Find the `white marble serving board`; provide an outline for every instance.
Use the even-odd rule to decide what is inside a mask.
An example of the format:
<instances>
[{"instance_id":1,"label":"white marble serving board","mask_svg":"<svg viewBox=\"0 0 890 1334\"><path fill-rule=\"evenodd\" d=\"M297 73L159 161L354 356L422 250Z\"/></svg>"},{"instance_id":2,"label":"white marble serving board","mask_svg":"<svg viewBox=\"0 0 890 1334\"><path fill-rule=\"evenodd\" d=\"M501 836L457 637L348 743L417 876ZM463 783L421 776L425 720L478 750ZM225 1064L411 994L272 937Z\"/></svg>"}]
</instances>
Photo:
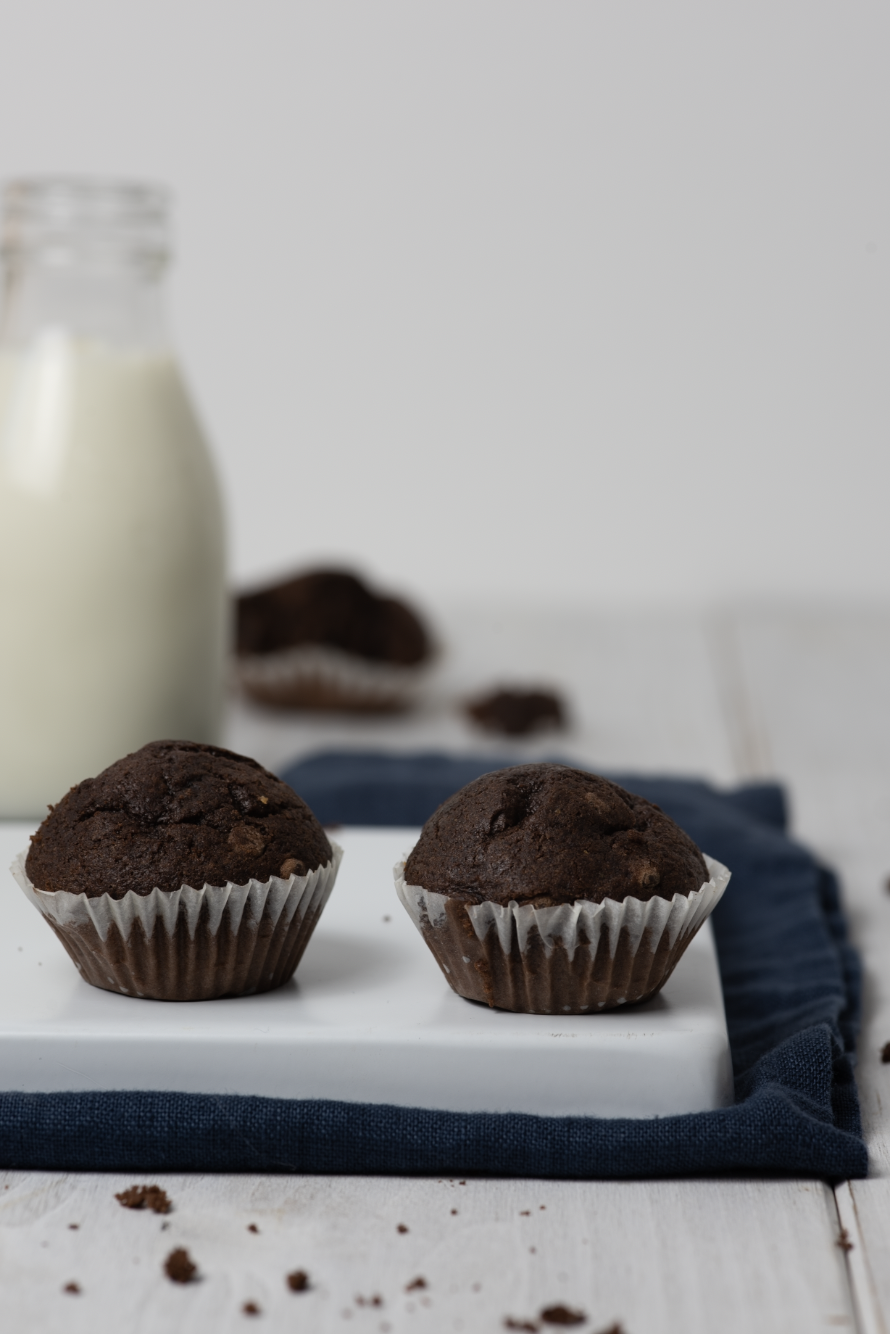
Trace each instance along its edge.
<instances>
[{"instance_id":1,"label":"white marble serving board","mask_svg":"<svg viewBox=\"0 0 890 1334\"><path fill-rule=\"evenodd\" d=\"M709 923L697 936L661 994L643 1006L586 1016L520 1015L487 1009L453 994L395 894L391 868L416 839L417 830L345 829L335 833L346 852L337 885L292 983L260 996L195 1003L164 1003L134 999L92 988L82 980L54 935L5 869L27 842L33 825L0 824L0 895L4 925L0 947L0 1090L33 1091L141 1089L382 1103L463 1111L643 1117L691 1112L724 1106L731 1098L730 1059L718 967Z\"/></svg>"}]
</instances>

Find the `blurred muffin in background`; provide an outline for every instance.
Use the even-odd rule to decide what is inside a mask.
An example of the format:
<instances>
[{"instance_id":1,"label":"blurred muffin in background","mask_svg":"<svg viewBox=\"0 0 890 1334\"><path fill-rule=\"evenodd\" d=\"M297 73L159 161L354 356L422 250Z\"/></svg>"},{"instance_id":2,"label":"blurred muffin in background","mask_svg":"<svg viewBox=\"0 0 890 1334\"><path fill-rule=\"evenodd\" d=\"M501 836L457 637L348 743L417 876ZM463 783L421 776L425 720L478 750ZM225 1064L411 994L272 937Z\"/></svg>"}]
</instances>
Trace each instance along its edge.
<instances>
[{"instance_id":1,"label":"blurred muffin in background","mask_svg":"<svg viewBox=\"0 0 890 1334\"><path fill-rule=\"evenodd\" d=\"M410 704L433 654L431 637L416 613L401 600L376 594L357 576L347 571L320 569L301 574L236 599L236 645L238 678L246 694L263 703L290 708L371 712L401 710Z\"/></svg>"},{"instance_id":2,"label":"blurred muffin in background","mask_svg":"<svg viewBox=\"0 0 890 1334\"><path fill-rule=\"evenodd\" d=\"M500 688L483 697L468 701L465 706L465 711L471 720L488 731L509 735L524 735L541 729L562 728L565 724L565 706L560 697L552 691L541 689L523 690Z\"/></svg>"}]
</instances>

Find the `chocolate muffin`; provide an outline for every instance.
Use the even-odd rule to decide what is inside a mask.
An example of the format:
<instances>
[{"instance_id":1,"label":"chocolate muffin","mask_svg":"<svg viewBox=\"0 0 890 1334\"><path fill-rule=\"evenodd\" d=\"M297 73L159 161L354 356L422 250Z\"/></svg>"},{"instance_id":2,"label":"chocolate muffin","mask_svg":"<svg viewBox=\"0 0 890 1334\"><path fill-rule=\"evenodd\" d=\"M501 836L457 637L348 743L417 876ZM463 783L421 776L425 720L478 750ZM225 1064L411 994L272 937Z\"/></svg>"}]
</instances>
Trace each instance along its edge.
<instances>
[{"instance_id":1,"label":"chocolate muffin","mask_svg":"<svg viewBox=\"0 0 890 1334\"><path fill-rule=\"evenodd\" d=\"M499 1008L531 1012L585 1012L648 999L664 985L688 944L724 891L730 873L702 854L691 839L655 805L594 774L558 764L537 763L485 774L447 800L429 819L405 865L396 868L397 890L452 986L461 995Z\"/></svg>"},{"instance_id":2,"label":"chocolate muffin","mask_svg":"<svg viewBox=\"0 0 890 1334\"><path fill-rule=\"evenodd\" d=\"M95 986L145 998L189 1000L248 994L278 987L292 976L335 881L340 856L305 802L293 790L254 761L221 748L183 741L160 741L149 744L71 789L44 821L13 873L49 922L84 977Z\"/></svg>"},{"instance_id":3,"label":"chocolate muffin","mask_svg":"<svg viewBox=\"0 0 890 1334\"><path fill-rule=\"evenodd\" d=\"M293 707L371 711L389 710L404 705L420 671L432 655L429 634L415 612L399 599L376 594L358 577L346 571L316 570L237 598L236 606L238 675L246 692L262 702Z\"/></svg>"}]
</instances>

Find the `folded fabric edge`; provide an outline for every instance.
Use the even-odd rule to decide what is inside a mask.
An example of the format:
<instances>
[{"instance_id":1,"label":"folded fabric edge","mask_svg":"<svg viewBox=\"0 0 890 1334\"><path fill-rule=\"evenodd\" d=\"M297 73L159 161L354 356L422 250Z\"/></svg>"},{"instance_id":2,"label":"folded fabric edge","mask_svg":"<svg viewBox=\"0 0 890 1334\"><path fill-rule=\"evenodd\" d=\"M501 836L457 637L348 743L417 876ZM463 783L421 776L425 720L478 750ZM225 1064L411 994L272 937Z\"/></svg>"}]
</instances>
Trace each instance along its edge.
<instances>
[{"instance_id":1,"label":"folded fabric edge","mask_svg":"<svg viewBox=\"0 0 890 1334\"><path fill-rule=\"evenodd\" d=\"M463 1174L558 1179L610 1179L765 1173L833 1179L864 1178L868 1171L867 1149L860 1137L808 1115L785 1085L763 1084L746 1103L710 1113L639 1121L477 1113L463 1114L382 1105L151 1092L0 1095L0 1166L18 1170L213 1172L403 1175Z\"/></svg>"}]
</instances>

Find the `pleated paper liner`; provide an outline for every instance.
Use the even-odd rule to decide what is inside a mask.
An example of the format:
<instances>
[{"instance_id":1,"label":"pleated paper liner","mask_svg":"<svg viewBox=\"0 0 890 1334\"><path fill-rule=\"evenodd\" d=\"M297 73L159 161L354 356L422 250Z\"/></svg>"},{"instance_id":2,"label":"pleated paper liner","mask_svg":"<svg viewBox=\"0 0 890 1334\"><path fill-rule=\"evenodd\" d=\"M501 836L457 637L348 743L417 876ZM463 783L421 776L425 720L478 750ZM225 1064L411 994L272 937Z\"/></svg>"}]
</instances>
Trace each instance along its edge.
<instances>
[{"instance_id":1,"label":"pleated paper liner","mask_svg":"<svg viewBox=\"0 0 890 1334\"><path fill-rule=\"evenodd\" d=\"M26 851L18 856L10 869L18 884L57 935L84 979L94 986L141 998L178 1001L249 995L279 987L293 975L335 883L344 850L332 842L332 861L304 875L214 887L205 884L199 891L186 885L171 893L155 888L148 896L129 892L123 898L43 891L33 886L25 869Z\"/></svg>"},{"instance_id":2,"label":"pleated paper liner","mask_svg":"<svg viewBox=\"0 0 890 1334\"><path fill-rule=\"evenodd\" d=\"M264 703L285 707L373 712L391 712L409 707L427 674L429 664L425 662L416 666L404 666L367 659L325 645L303 645L263 654L247 655L236 658L235 669L241 688L251 697Z\"/></svg>"},{"instance_id":3,"label":"pleated paper liner","mask_svg":"<svg viewBox=\"0 0 890 1334\"><path fill-rule=\"evenodd\" d=\"M582 901L551 907L485 902L475 905L404 882L405 861L393 868L397 893L453 989L462 996L500 1009L539 1014L588 1013L646 1000L665 984L688 945L721 897L731 877L727 868L705 855L710 879L697 890L671 899Z\"/></svg>"}]
</instances>

